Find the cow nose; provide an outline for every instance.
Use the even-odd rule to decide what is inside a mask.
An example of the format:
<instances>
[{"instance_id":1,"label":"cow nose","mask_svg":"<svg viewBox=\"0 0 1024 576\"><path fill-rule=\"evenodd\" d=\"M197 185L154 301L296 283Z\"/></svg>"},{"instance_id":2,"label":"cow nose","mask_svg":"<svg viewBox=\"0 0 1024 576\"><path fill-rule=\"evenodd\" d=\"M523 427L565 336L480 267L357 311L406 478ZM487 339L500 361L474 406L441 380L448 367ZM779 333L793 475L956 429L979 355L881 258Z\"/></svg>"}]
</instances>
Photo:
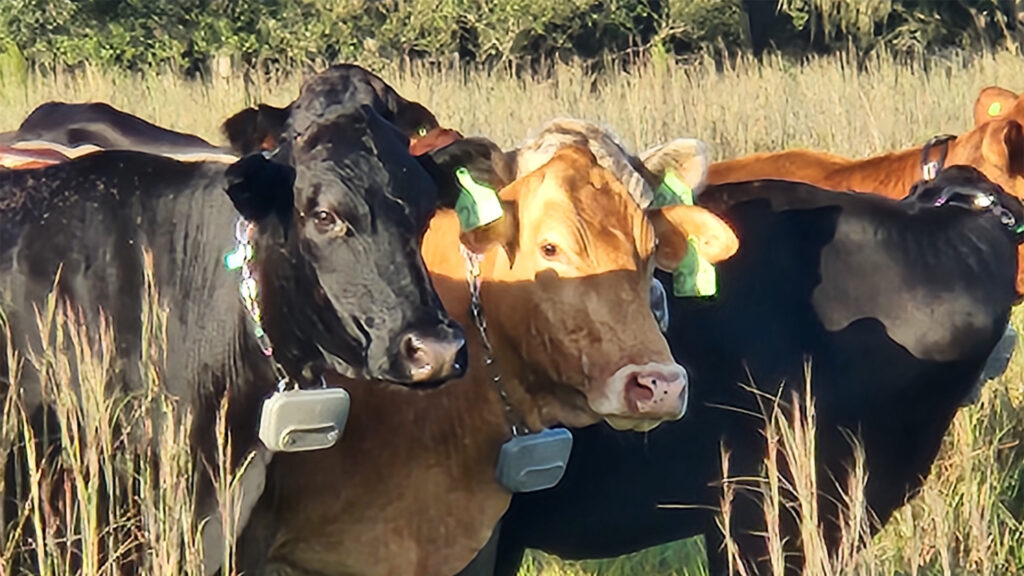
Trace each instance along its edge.
<instances>
[{"instance_id":1,"label":"cow nose","mask_svg":"<svg viewBox=\"0 0 1024 576\"><path fill-rule=\"evenodd\" d=\"M431 335L421 331L413 330L405 333L399 340L398 359L410 382L419 383L436 382L464 376L468 363L468 354L465 344L465 339L459 334L444 336Z\"/></svg>"},{"instance_id":2,"label":"cow nose","mask_svg":"<svg viewBox=\"0 0 1024 576\"><path fill-rule=\"evenodd\" d=\"M626 383L625 395L629 406L639 415L669 419L678 419L686 412L688 398L688 378L685 370L678 366L672 367L666 366L636 372Z\"/></svg>"}]
</instances>

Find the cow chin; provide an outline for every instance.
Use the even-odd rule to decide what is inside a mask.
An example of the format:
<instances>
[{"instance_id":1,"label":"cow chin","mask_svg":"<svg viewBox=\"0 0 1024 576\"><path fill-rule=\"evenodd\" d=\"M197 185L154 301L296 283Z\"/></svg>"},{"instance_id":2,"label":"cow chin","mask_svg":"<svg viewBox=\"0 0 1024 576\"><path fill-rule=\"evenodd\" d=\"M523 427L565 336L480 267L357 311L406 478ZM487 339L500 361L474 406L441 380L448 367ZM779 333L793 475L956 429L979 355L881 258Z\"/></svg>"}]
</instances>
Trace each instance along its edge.
<instances>
[{"instance_id":1,"label":"cow chin","mask_svg":"<svg viewBox=\"0 0 1024 576\"><path fill-rule=\"evenodd\" d=\"M600 386L591 388L587 396L588 403L593 411L601 415L612 427L622 430L650 430L663 421L679 420L686 412L688 400L688 376L684 368L674 363L649 363L642 365L630 365L620 368Z\"/></svg>"},{"instance_id":2,"label":"cow chin","mask_svg":"<svg viewBox=\"0 0 1024 576\"><path fill-rule=\"evenodd\" d=\"M647 432L659 426L663 422L660 420L655 420L625 417L611 416L606 416L604 419L612 428L619 431Z\"/></svg>"}]
</instances>

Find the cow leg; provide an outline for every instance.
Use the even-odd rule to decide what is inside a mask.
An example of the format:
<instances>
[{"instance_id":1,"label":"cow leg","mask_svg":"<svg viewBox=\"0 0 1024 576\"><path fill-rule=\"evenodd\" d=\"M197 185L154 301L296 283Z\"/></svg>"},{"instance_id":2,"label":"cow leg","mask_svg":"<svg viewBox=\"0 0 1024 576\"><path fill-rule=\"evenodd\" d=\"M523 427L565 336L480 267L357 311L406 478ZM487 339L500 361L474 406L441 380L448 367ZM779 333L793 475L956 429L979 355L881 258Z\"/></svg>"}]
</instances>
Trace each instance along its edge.
<instances>
[{"instance_id":1,"label":"cow leg","mask_svg":"<svg viewBox=\"0 0 1024 576\"><path fill-rule=\"evenodd\" d=\"M211 576L221 570L227 542L234 541L245 527L266 485L267 469L273 454L260 443L252 453L251 459L227 496L227 502L219 503L216 494L198 509L198 516L202 521L201 540L203 553L204 575ZM224 532L225 525L221 512L228 512L232 533L226 538Z\"/></svg>"},{"instance_id":2,"label":"cow leg","mask_svg":"<svg viewBox=\"0 0 1024 576\"><path fill-rule=\"evenodd\" d=\"M499 535L501 524L499 520L486 544L479 550L477 554L466 567L461 570L456 576L496 576L496 564L498 552ZM522 557L522 551L520 551L515 564L513 575L518 571L519 563Z\"/></svg>"}]
</instances>

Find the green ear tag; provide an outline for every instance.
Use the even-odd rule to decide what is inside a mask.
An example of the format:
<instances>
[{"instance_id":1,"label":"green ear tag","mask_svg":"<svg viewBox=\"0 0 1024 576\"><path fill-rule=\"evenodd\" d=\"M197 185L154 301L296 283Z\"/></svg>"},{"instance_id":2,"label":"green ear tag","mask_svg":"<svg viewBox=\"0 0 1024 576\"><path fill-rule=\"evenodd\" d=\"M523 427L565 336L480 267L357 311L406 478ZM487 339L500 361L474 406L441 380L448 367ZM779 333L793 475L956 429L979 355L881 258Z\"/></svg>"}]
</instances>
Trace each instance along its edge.
<instances>
[{"instance_id":1,"label":"green ear tag","mask_svg":"<svg viewBox=\"0 0 1024 576\"><path fill-rule=\"evenodd\" d=\"M694 201L692 188L678 178L671 170L667 170L663 178L662 183L654 193L653 207L661 207L680 203L688 205L693 205Z\"/></svg>"},{"instance_id":2,"label":"green ear tag","mask_svg":"<svg viewBox=\"0 0 1024 576\"><path fill-rule=\"evenodd\" d=\"M476 182L465 167L459 167L455 172L461 191L456 203L455 208L463 231L469 231L491 223L502 217L503 211L500 201L494 189Z\"/></svg>"},{"instance_id":3,"label":"green ear tag","mask_svg":"<svg viewBox=\"0 0 1024 576\"><path fill-rule=\"evenodd\" d=\"M713 296L717 291L717 283L714 265L709 262L699 254L697 239L692 236L688 238L689 250L673 274L673 294L678 297L700 297ZM676 204L694 205L693 189L678 178L670 169L665 174L662 183L655 192L654 206L659 207Z\"/></svg>"},{"instance_id":4,"label":"green ear tag","mask_svg":"<svg viewBox=\"0 0 1024 576\"><path fill-rule=\"evenodd\" d=\"M673 294L678 297L706 297L715 295L717 291L717 280L715 267L699 254L696 237L688 238L689 250L673 274Z\"/></svg>"},{"instance_id":5,"label":"green ear tag","mask_svg":"<svg viewBox=\"0 0 1024 576\"><path fill-rule=\"evenodd\" d=\"M988 115L992 117L997 116L1001 111L1001 102L992 102L987 110Z\"/></svg>"}]
</instances>

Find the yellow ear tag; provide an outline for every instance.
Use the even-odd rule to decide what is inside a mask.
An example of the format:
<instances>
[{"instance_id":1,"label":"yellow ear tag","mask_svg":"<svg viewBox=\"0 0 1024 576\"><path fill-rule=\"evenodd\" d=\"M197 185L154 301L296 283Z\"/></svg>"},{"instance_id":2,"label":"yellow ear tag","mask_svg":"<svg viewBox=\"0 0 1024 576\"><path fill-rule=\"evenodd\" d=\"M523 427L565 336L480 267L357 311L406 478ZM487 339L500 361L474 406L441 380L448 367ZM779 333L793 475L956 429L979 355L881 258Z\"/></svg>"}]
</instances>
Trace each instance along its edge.
<instances>
[{"instance_id":1,"label":"yellow ear tag","mask_svg":"<svg viewBox=\"0 0 1024 576\"><path fill-rule=\"evenodd\" d=\"M466 232L494 222L503 216L503 210L496 191L489 187L475 182L466 167L459 167L455 172L457 180L461 190L455 206L462 230Z\"/></svg>"},{"instance_id":2,"label":"yellow ear tag","mask_svg":"<svg viewBox=\"0 0 1024 576\"><path fill-rule=\"evenodd\" d=\"M714 265L700 255L696 237L688 236L689 249L673 274L673 294L678 297L703 297L712 296L717 293L717 279ZM658 207L675 204L694 205L693 189L684 182L678 179L672 171L667 170L662 183L656 191L653 206Z\"/></svg>"},{"instance_id":3,"label":"yellow ear tag","mask_svg":"<svg viewBox=\"0 0 1024 576\"><path fill-rule=\"evenodd\" d=\"M994 117L998 115L1001 111L1002 107L1000 102L992 102L988 108L987 112L990 117Z\"/></svg>"}]
</instances>

